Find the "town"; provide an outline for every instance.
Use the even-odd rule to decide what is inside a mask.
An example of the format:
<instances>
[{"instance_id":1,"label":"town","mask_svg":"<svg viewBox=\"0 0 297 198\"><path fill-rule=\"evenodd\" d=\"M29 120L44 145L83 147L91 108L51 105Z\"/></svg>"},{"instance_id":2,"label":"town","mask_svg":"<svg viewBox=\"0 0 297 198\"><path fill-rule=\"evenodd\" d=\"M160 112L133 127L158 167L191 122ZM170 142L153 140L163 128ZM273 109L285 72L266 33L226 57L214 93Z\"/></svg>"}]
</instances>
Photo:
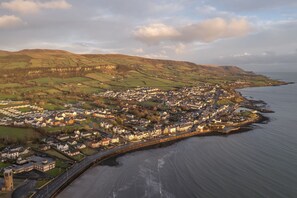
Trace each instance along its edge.
<instances>
[{"instance_id":1,"label":"town","mask_svg":"<svg viewBox=\"0 0 297 198\"><path fill-rule=\"evenodd\" d=\"M2 175L9 175L13 174L15 178L23 179L28 178L35 180L35 189L40 188L51 180L69 169L77 162L81 162L87 157L106 150L133 143L145 141L197 131L201 133L216 132L226 134L233 130L237 130L241 125L255 121L260 117L256 110L245 108L241 105L245 100L238 92L218 85L202 84L192 87L184 87L171 90L164 90L156 88L140 87L123 91L115 91L107 90L93 96L100 101L104 101L94 108L84 109L81 104L65 104L65 110L46 110L35 104L31 104L26 101L0 101L0 125L5 127L32 128L40 134L39 138L29 141L17 143L13 142L9 145L4 145L0 151ZM5 179L2 191L10 191L15 188L9 179Z\"/></svg>"}]
</instances>

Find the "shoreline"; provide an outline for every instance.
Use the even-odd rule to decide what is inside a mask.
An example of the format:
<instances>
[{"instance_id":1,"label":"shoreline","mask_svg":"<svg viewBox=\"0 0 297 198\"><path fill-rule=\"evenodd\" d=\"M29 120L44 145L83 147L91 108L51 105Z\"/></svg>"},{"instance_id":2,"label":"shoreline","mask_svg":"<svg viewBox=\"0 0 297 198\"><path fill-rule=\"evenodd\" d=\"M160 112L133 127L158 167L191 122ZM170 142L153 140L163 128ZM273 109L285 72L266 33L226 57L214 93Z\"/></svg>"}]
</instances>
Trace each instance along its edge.
<instances>
[{"instance_id":1,"label":"shoreline","mask_svg":"<svg viewBox=\"0 0 297 198\"><path fill-rule=\"evenodd\" d=\"M30 197L55 197L72 183L76 179L92 167L97 166L103 163L108 162L108 160L114 160L117 158L132 152L150 149L159 148L165 146L171 145L182 140L193 137L221 136L226 136L234 134L239 133L247 132L253 129L251 126L252 124L261 123L266 123L269 119L269 118L258 113L256 118L240 123L238 127L227 132L223 133L216 130L203 132L199 132L197 131L178 134L145 141L146 142L139 142L121 146L118 147L121 147L118 151L117 148L104 151L107 152L100 156L93 155L94 159L93 159L84 167L81 170L69 177L67 173L61 175L56 178L51 182L38 191ZM60 177L66 179L61 185L52 190L52 192L49 192L49 187L47 187L56 181L54 180L59 180ZM42 191L46 192L46 195L42 194ZM63 177L67 174L67 178Z\"/></svg>"},{"instance_id":2,"label":"shoreline","mask_svg":"<svg viewBox=\"0 0 297 198\"><path fill-rule=\"evenodd\" d=\"M170 146L174 144L189 138L200 137L222 136L226 136L230 135L244 133L253 130L252 124L266 124L270 121L269 117L264 116L260 114L262 116L261 117L258 121L251 123L243 125L242 126L230 131L231 132L226 133L218 132L219 131L214 131L203 133L186 138L173 140L171 141L161 143L133 150L134 151L129 151L125 153L119 154L116 156L111 157L103 160L97 164L92 167L101 165L114 166L108 163L110 161L115 164L114 165L118 165L118 163L116 160L116 159L125 155L131 153L139 151L149 150L152 149L156 149L165 147Z\"/></svg>"},{"instance_id":3,"label":"shoreline","mask_svg":"<svg viewBox=\"0 0 297 198\"><path fill-rule=\"evenodd\" d=\"M187 138L197 136L197 137L216 136L225 136L237 133L247 132L253 129L251 125L256 124L267 123L270 119L261 113L270 113L268 112L262 112L260 113L256 113L257 116L236 124L232 126L231 125L232 129L225 132L220 131L216 130L210 130L202 132L192 132L180 133L175 135L162 137L145 141L117 146L117 147L103 151L93 155L82 161L75 164L67 171L60 175L37 191L29 197L55 197L72 183L76 179L88 170L93 167L108 161L112 159L113 160L128 153L129 153L141 150L151 149L155 147L159 148L160 147L170 145ZM292 83L285 83L278 85L272 85L275 86L281 86L286 85ZM238 89L251 88L251 87L242 87ZM247 101L253 102L245 97ZM263 86L266 87L273 87L271 86ZM76 169L81 168L78 170Z\"/></svg>"}]
</instances>

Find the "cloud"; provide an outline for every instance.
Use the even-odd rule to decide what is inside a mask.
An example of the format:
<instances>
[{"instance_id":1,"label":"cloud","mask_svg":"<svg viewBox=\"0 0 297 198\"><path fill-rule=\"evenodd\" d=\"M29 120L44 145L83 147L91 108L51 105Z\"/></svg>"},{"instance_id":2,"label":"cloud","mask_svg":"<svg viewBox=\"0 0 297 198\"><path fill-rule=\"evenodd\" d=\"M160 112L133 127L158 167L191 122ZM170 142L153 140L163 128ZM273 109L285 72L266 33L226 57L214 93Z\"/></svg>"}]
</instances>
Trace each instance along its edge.
<instances>
[{"instance_id":1,"label":"cloud","mask_svg":"<svg viewBox=\"0 0 297 198\"><path fill-rule=\"evenodd\" d=\"M218 6L216 7L221 7L225 9L226 10L236 12L256 12L269 10L273 13L275 14L274 9L280 9L284 10L284 8L289 7L289 8L296 7L297 5L297 4L296 0L281 0L283 1L277 0L251 0L247 1L231 0L225 0L221 1L213 0L207 0L209 1L204 1L210 4Z\"/></svg>"},{"instance_id":2,"label":"cloud","mask_svg":"<svg viewBox=\"0 0 297 198\"><path fill-rule=\"evenodd\" d=\"M178 44L168 45L162 46L162 48L166 51L170 52L174 52L177 56L178 55L184 54L187 48L187 46L185 44L181 43L176 43Z\"/></svg>"},{"instance_id":3,"label":"cloud","mask_svg":"<svg viewBox=\"0 0 297 198\"><path fill-rule=\"evenodd\" d=\"M241 65L250 64L276 64L280 65L289 64L296 64L297 62L297 53L296 51L287 53L278 54L273 51L267 51L257 54L253 54L246 52L242 54L237 54L230 56L226 56L220 57L220 62L226 64L243 64Z\"/></svg>"},{"instance_id":4,"label":"cloud","mask_svg":"<svg viewBox=\"0 0 297 198\"><path fill-rule=\"evenodd\" d=\"M21 19L20 18L13 15L3 15L5 16L0 16L0 28L9 28L17 26L23 23Z\"/></svg>"},{"instance_id":5,"label":"cloud","mask_svg":"<svg viewBox=\"0 0 297 198\"><path fill-rule=\"evenodd\" d=\"M54 0L43 2L36 0L11 0L13 1L6 2L2 2L0 5L0 7L10 10L18 12L24 14L30 14L38 12L42 9L69 9L71 6L71 4L70 4L64 0Z\"/></svg>"},{"instance_id":6,"label":"cloud","mask_svg":"<svg viewBox=\"0 0 297 198\"><path fill-rule=\"evenodd\" d=\"M133 52L137 53L135 54L140 54L144 53L144 52L143 48L136 48L138 49L134 49Z\"/></svg>"},{"instance_id":7,"label":"cloud","mask_svg":"<svg viewBox=\"0 0 297 198\"><path fill-rule=\"evenodd\" d=\"M173 39L179 36L179 32L173 27L171 27L161 23L157 23L155 24L151 24L147 26L143 26L138 28L134 33L135 36L142 41L148 43L156 44L163 40Z\"/></svg>"},{"instance_id":8,"label":"cloud","mask_svg":"<svg viewBox=\"0 0 297 198\"><path fill-rule=\"evenodd\" d=\"M172 12L172 13L183 10L184 6L181 4L174 2L175 3L171 3L165 2L167 3L159 4L155 4L152 9L155 12L164 12L168 13Z\"/></svg>"},{"instance_id":9,"label":"cloud","mask_svg":"<svg viewBox=\"0 0 297 198\"><path fill-rule=\"evenodd\" d=\"M236 37L245 35L251 31L251 27L248 21L242 18L240 19L235 18L227 20L217 17L218 18L209 19L192 24L180 27L174 27L170 26L160 23L139 27L135 32L134 30L134 35L140 40L146 43L153 44L157 44L163 41L167 41L192 42L211 42L219 39L231 37Z\"/></svg>"},{"instance_id":10,"label":"cloud","mask_svg":"<svg viewBox=\"0 0 297 198\"><path fill-rule=\"evenodd\" d=\"M201 5L203 6L199 5L201 6L196 7L196 9L198 13L198 14L205 15L211 17L218 17L231 18L236 16L236 14L232 12L223 11L219 10L215 7L210 5Z\"/></svg>"},{"instance_id":11,"label":"cloud","mask_svg":"<svg viewBox=\"0 0 297 198\"><path fill-rule=\"evenodd\" d=\"M243 36L247 34L251 29L250 25L247 20L243 19L232 19L227 21L227 20L220 18L213 18L215 19L210 19L194 24L181 28L181 31L183 36L182 40L189 41L211 42L215 40L223 38L234 37Z\"/></svg>"}]
</instances>

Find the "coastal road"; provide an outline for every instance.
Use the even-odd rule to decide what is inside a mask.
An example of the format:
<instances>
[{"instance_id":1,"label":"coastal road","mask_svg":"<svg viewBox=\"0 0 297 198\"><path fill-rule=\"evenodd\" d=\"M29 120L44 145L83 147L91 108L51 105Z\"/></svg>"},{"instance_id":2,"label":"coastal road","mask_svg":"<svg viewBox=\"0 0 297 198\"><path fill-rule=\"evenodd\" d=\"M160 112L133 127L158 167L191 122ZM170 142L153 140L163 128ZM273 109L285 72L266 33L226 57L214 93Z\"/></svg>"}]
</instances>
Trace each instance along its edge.
<instances>
[{"instance_id":1,"label":"coastal road","mask_svg":"<svg viewBox=\"0 0 297 198\"><path fill-rule=\"evenodd\" d=\"M116 149L112 149L110 150L101 152L95 155L86 157L85 159L80 162L75 164L69 169L65 172L56 178L51 182L38 191L37 191L33 197L40 198L45 198L50 197L56 193L63 185L70 181L79 174L86 169L93 163L98 159L100 159L105 156L107 156L115 152Z\"/></svg>"},{"instance_id":2,"label":"coastal road","mask_svg":"<svg viewBox=\"0 0 297 198\"><path fill-rule=\"evenodd\" d=\"M13 192L11 197L14 198L23 198L28 197L26 196L28 191L33 192L34 192L34 188L36 183L36 180L27 180L26 182L15 190Z\"/></svg>"},{"instance_id":3,"label":"coastal road","mask_svg":"<svg viewBox=\"0 0 297 198\"><path fill-rule=\"evenodd\" d=\"M86 157L85 159L80 162L75 164L59 176L46 185L44 186L33 195L34 198L49 198L55 195L68 184L70 183L81 174L90 167L95 164L99 161L107 157L113 156L130 151L150 146L165 142L197 135L200 134L197 132L189 132L185 133L181 133L177 135L168 136L164 137L157 138L143 142L131 143L119 146L108 150L102 151L98 153L91 156Z\"/></svg>"},{"instance_id":4,"label":"coastal road","mask_svg":"<svg viewBox=\"0 0 297 198\"><path fill-rule=\"evenodd\" d=\"M85 159L80 162L76 163L62 174L56 178L36 192L33 196L35 198L49 198L54 196L68 184L70 183L87 169L101 160L108 157L113 156L130 151L158 144L164 142L190 137L199 134L196 130L195 132L191 132L179 133L171 136L161 137L141 142L125 144L108 150L102 151L98 153L91 156L87 156Z\"/></svg>"}]
</instances>

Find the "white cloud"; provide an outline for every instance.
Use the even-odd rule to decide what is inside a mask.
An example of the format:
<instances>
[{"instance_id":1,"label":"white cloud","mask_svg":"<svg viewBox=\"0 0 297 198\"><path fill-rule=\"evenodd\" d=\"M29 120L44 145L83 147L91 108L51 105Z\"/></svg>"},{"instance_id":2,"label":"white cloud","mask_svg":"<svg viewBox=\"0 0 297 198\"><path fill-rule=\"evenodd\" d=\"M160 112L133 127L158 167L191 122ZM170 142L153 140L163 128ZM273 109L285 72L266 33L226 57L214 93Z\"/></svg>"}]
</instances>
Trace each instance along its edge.
<instances>
[{"instance_id":1,"label":"white cloud","mask_svg":"<svg viewBox=\"0 0 297 198\"><path fill-rule=\"evenodd\" d=\"M156 12L164 12L168 13L172 12L172 13L183 10L184 6L182 4L176 3L167 3L169 2L162 4L156 4L153 6L153 10Z\"/></svg>"},{"instance_id":2,"label":"white cloud","mask_svg":"<svg viewBox=\"0 0 297 198\"><path fill-rule=\"evenodd\" d=\"M5 16L0 16L0 28L9 28L17 26L23 23L21 19L20 18L13 15L3 15Z\"/></svg>"},{"instance_id":3,"label":"white cloud","mask_svg":"<svg viewBox=\"0 0 297 198\"><path fill-rule=\"evenodd\" d=\"M226 20L221 18L213 18L215 19L210 19L186 26L182 28L181 29L182 34L183 36L182 40L189 41L211 42L222 38L235 37L246 35L251 29L249 24L247 20L243 19L237 19L235 18L230 20Z\"/></svg>"},{"instance_id":4,"label":"white cloud","mask_svg":"<svg viewBox=\"0 0 297 198\"><path fill-rule=\"evenodd\" d=\"M223 64L232 64L245 65L249 64L260 65L277 65L281 66L286 65L295 65L297 61L297 55L296 51L290 51L292 52L279 54L272 51L268 52L267 51L265 52L261 52L257 54L256 53L252 54L248 53L236 54L228 56L221 56L218 61Z\"/></svg>"},{"instance_id":5,"label":"white cloud","mask_svg":"<svg viewBox=\"0 0 297 198\"><path fill-rule=\"evenodd\" d=\"M162 46L164 50L168 51L173 52L178 55L184 54L187 47L185 44L181 43L176 43L178 44L168 45Z\"/></svg>"},{"instance_id":6,"label":"white cloud","mask_svg":"<svg viewBox=\"0 0 297 198\"><path fill-rule=\"evenodd\" d=\"M154 23L156 24L151 24L147 26L143 26L138 28L134 33L135 36L142 41L146 42L147 43L158 43L163 40L171 39L176 38L179 34L179 32L174 28L161 23Z\"/></svg>"},{"instance_id":7,"label":"white cloud","mask_svg":"<svg viewBox=\"0 0 297 198\"><path fill-rule=\"evenodd\" d=\"M160 23L156 24L152 24L138 28L134 33L137 38L146 43L153 44L157 44L163 41L170 40L168 41L197 42L211 42L220 39L224 38L233 37L243 36L250 32L251 28L249 23L246 19L240 18L241 19L235 18L228 20L222 19L224 18L218 18L209 19L185 26L179 27L174 27L170 26Z\"/></svg>"},{"instance_id":8,"label":"white cloud","mask_svg":"<svg viewBox=\"0 0 297 198\"><path fill-rule=\"evenodd\" d=\"M219 10L215 7L210 5L204 5L196 7L196 9L198 12L198 14L207 15L205 16L214 17L224 17L231 18L236 16L236 14L232 12L223 11Z\"/></svg>"},{"instance_id":9,"label":"white cloud","mask_svg":"<svg viewBox=\"0 0 297 198\"><path fill-rule=\"evenodd\" d=\"M176 45L174 50L176 54L183 54L185 51L186 47L187 46L182 43L180 43Z\"/></svg>"},{"instance_id":10,"label":"white cloud","mask_svg":"<svg viewBox=\"0 0 297 198\"><path fill-rule=\"evenodd\" d=\"M11 0L13 1L6 2L2 2L0 5L0 7L10 10L18 12L24 14L30 14L35 13L41 10L42 9L69 9L71 6L72 5L65 1L67 0L54 0L43 2L36 0Z\"/></svg>"},{"instance_id":11,"label":"white cloud","mask_svg":"<svg viewBox=\"0 0 297 198\"><path fill-rule=\"evenodd\" d=\"M204 6L200 6L196 8L197 11L202 14L212 14L213 12L217 12L217 9L215 7L208 5L202 5Z\"/></svg>"},{"instance_id":12,"label":"white cloud","mask_svg":"<svg viewBox=\"0 0 297 198\"><path fill-rule=\"evenodd\" d=\"M64 0L54 0L52 1L41 3L38 2L38 5L41 7L39 8L52 9L67 9L71 8L71 4L70 4Z\"/></svg>"},{"instance_id":13,"label":"white cloud","mask_svg":"<svg viewBox=\"0 0 297 198\"><path fill-rule=\"evenodd\" d=\"M138 49L134 49L133 51L138 54L144 53L144 52L143 48L136 48Z\"/></svg>"}]
</instances>

